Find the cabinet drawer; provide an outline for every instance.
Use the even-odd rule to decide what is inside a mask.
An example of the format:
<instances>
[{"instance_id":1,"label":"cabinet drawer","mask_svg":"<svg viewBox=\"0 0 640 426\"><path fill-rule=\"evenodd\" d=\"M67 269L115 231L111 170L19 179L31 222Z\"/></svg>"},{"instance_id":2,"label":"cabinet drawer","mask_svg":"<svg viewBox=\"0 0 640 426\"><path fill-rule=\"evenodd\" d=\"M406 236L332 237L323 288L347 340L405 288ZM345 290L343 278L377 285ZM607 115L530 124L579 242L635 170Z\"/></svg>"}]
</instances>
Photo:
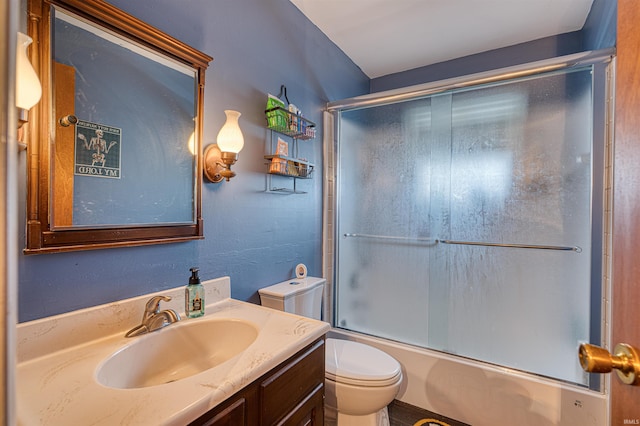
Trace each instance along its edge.
<instances>
[{"instance_id":1,"label":"cabinet drawer","mask_svg":"<svg viewBox=\"0 0 640 426\"><path fill-rule=\"evenodd\" d=\"M267 425L276 424L312 394L320 391L320 395L324 394L323 390L325 370L325 348L324 339L318 341L304 351L300 353L281 368L274 374L266 378L260 385L260 401L262 424Z\"/></svg>"}]
</instances>

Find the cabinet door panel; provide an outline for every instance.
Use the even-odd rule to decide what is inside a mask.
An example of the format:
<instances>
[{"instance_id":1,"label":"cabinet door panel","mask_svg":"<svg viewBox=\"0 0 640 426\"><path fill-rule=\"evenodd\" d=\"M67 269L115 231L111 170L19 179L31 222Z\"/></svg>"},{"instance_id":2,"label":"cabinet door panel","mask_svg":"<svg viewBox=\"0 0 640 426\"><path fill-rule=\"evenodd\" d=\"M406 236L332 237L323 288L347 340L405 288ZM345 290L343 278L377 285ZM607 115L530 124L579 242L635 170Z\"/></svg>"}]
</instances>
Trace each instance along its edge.
<instances>
[{"instance_id":1,"label":"cabinet door panel","mask_svg":"<svg viewBox=\"0 0 640 426\"><path fill-rule=\"evenodd\" d=\"M277 425L290 426L322 426L324 423L324 384L319 384L316 389L310 394L283 419Z\"/></svg>"},{"instance_id":2,"label":"cabinet door panel","mask_svg":"<svg viewBox=\"0 0 640 426\"><path fill-rule=\"evenodd\" d=\"M317 387L324 384L325 347L323 339L314 344L306 351L299 355L277 372L262 382L260 392L261 411L262 425L268 425L277 424L291 411L303 401Z\"/></svg>"}]
</instances>

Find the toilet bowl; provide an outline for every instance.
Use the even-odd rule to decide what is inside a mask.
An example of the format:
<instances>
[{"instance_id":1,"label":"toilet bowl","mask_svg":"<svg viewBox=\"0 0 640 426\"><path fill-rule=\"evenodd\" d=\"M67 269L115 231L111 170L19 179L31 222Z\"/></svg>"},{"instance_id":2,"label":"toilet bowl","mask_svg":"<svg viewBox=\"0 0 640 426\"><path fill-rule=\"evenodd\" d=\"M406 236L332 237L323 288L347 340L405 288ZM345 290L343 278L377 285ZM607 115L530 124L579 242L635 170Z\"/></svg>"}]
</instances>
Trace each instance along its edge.
<instances>
[{"instance_id":1,"label":"toilet bowl","mask_svg":"<svg viewBox=\"0 0 640 426\"><path fill-rule=\"evenodd\" d=\"M326 344L325 397L325 416L328 424L335 422L340 426L381 426L389 424L386 407L394 399L398 392L402 381L401 365L395 359L379 349L363 344L351 341L328 338Z\"/></svg>"},{"instance_id":2,"label":"toilet bowl","mask_svg":"<svg viewBox=\"0 0 640 426\"><path fill-rule=\"evenodd\" d=\"M381 350L361 343L338 339L326 338L325 390L325 425L352 426L389 426L389 421L386 407L397 395L403 378L399 362ZM307 277L300 279L294 279L260 289L259 293L262 305L268 307L320 320L321 313L322 295L326 280L322 278Z\"/></svg>"}]
</instances>

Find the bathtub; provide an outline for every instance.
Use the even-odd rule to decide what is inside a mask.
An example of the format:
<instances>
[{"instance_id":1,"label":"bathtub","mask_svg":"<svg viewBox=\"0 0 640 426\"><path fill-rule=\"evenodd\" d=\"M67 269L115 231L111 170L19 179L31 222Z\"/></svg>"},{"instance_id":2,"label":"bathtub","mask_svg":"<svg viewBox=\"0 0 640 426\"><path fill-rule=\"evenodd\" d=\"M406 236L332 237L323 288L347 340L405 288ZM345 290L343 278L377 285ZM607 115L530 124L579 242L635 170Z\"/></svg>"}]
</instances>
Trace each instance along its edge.
<instances>
[{"instance_id":1,"label":"bathtub","mask_svg":"<svg viewBox=\"0 0 640 426\"><path fill-rule=\"evenodd\" d=\"M379 348L397 359L402 365L404 382L396 399L401 401L474 426L501 426L505 425L532 426L560 425L565 426L602 426L608 424L608 398L606 394L502 367L487 364L370 336L334 328L327 336L360 342Z\"/></svg>"}]
</instances>

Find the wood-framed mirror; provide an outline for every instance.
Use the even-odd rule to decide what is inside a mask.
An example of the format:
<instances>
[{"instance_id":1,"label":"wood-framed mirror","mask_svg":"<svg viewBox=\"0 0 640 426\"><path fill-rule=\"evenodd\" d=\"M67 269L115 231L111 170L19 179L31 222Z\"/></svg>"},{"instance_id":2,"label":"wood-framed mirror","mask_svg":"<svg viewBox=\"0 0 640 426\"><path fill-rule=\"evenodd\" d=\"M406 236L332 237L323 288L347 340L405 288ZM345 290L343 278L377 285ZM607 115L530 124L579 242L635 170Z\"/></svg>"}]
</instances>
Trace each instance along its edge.
<instances>
[{"instance_id":1,"label":"wood-framed mirror","mask_svg":"<svg viewBox=\"0 0 640 426\"><path fill-rule=\"evenodd\" d=\"M43 98L31 111L26 134L27 150L27 240L24 252L28 254L176 242L204 238L201 211L202 162L201 147L205 71L212 58L109 4L99 0L28 0L28 32L33 39L31 59L43 86Z\"/></svg>"}]
</instances>

